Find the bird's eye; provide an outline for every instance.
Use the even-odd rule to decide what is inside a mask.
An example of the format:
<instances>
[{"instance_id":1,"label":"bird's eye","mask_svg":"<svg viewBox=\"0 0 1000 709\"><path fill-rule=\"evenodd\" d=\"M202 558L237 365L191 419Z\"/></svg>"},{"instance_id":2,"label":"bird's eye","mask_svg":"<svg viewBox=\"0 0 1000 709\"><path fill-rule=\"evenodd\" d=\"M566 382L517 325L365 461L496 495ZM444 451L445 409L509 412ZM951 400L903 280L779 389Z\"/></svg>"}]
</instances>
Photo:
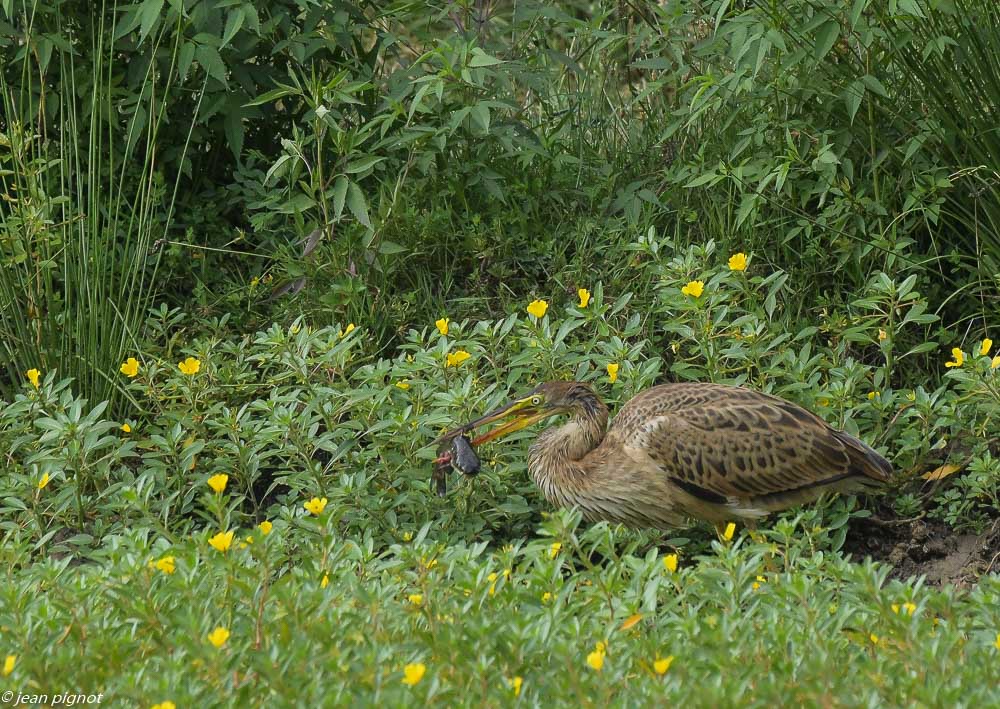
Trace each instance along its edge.
<instances>
[{"instance_id":1,"label":"bird's eye","mask_svg":"<svg viewBox=\"0 0 1000 709\"><path fill-rule=\"evenodd\" d=\"M531 400L531 404L536 406L541 404L541 398L538 396L534 396Z\"/></svg>"}]
</instances>

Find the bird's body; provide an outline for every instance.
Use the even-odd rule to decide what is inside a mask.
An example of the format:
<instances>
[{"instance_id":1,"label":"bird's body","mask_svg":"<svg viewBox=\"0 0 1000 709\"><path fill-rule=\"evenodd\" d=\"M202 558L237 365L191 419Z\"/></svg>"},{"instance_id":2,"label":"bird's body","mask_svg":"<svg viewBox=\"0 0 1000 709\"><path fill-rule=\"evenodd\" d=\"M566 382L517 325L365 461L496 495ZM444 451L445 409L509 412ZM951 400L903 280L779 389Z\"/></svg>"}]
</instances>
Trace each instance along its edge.
<instances>
[{"instance_id":1,"label":"bird's body","mask_svg":"<svg viewBox=\"0 0 1000 709\"><path fill-rule=\"evenodd\" d=\"M690 517L719 522L736 518L751 519L814 500L824 493L857 490L887 482L892 472L891 464L861 440L833 428L804 408L779 398L740 387L700 383L665 384L643 391L622 407L608 428L608 409L588 386L577 382L551 382L539 386L528 395L470 425L516 416L516 421L480 438L476 443L495 438L558 413L569 413L570 421L541 433L530 449L527 468L549 502L562 506L578 506L589 521L605 520L643 527L672 528Z\"/></svg>"}]
</instances>

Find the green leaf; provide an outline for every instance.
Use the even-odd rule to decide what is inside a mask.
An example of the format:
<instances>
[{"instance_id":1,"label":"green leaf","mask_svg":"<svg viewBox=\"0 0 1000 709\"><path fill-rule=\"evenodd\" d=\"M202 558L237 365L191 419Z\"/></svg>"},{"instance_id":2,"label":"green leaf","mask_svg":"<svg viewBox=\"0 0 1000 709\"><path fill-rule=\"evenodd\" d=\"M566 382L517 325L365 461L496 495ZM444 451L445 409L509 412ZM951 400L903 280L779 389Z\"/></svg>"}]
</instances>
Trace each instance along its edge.
<instances>
[{"instance_id":1,"label":"green leaf","mask_svg":"<svg viewBox=\"0 0 1000 709\"><path fill-rule=\"evenodd\" d=\"M234 156L238 159L241 155L245 133L245 127L243 123L243 115L241 111L231 106L225 116L223 125L229 147Z\"/></svg>"},{"instance_id":2,"label":"green leaf","mask_svg":"<svg viewBox=\"0 0 1000 709\"><path fill-rule=\"evenodd\" d=\"M380 162L384 161L387 158L376 156L368 155L350 162L344 170L347 174L354 174L364 172Z\"/></svg>"},{"instance_id":3,"label":"green leaf","mask_svg":"<svg viewBox=\"0 0 1000 709\"><path fill-rule=\"evenodd\" d=\"M843 96L848 111L849 121L853 124L854 119L863 99L866 89L864 82L859 79L851 83L845 90Z\"/></svg>"},{"instance_id":4,"label":"green leaf","mask_svg":"<svg viewBox=\"0 0 1000 709\"><path fill-rule=\"evenodd\" d=\"M469 67L475 68L482 67L492 66L503 63L502 61L492 56L487 54L477 47L472 50L472 56L469 62Z\"/></svg>"},{"instance_id":5,"label":"green leaf","mask_svg":"<svg viewBox=\"0 0 1000 709\"><path fill-rule=\"evenodd\" d=\"M158 20L159 20L164 3L164 0L144 0L139 10L140 24L140 41L144 41Z\"/></svg>"},{"instance_id":6,"label":"green leaf","mask_svg":"<svg viewBox=\"0 0 1000 709\"><path fill-rule=\"evenodd\" d=\"M223 35L221 47L225 47L241 28L245 19L245 13L244 8L240 7L228 13L226 25Z\"/></svg>"},{"instance_id":7,"label":"green leaf","mask_svg":"<svg viewBox=\"0 0 1000 709\"><path fill-rule=\"evenodd\" d=\"M822 60L829 52L837 41L840 31L840 24L834 20L829 20L819 27L816 33L816 41L814 57L818 61Z\"/></svg>"},{"instance_id":8,"label":"green leaf","mask_svg":"<svg viewBox=\"0 0 1000 709\"><path fill-rule=\"evenodd\" d=\"M256 106L272 102L285 96L299 93L296 89L289 87L280 87L264 93L244 105L246 107Z\"/></svg>"},{"instance_id":9,"label":"green leaf","mask_svg":"<svg viewBox=\"0 0 1000 709\"><path fill-rule=\"evenodd\" d=\"M488 134L490 126L490 115L489 106L482 102L475 105L470 112L470 116L474 125L478 126L484 134Z\"/></svg>"},{"instance_id":10,"label":"green leaf","mask_svg":"<svg viewBox=\"0 0 1000 709\"><path fill-rule=\"evenodd\" d=\"M195 56L200 65L204 67L209 76L226 85L226 68L217 49L211 45L202 44L197 47Z\"/></svg>"},{"instance_id":11,"label":"green leaf","mask_svg":"<svg viewBox=\"0 0 1000 709\"><path fill-rule=\"evenodd\" d=\"M196 46L193 42L184 42L179 49L178 60L178 75L182 82L186 78L195 54Z\"/></svg>"},{"instance_id":12,"label":"green leaf","mask_svg":"<svg viewBox=\"0 0 1000 709\"><path fill-rule=\"evenodd\" d=\"M338 176L335 181L333 189L334 203L334 210L336 218L339 219L343 212L349 181L345 176Z\"/></svg>"},{"instance_id":13,"label":"green leaf","mask_svg":"<svg viewBox=\"0 0 1000 709\"><path fill-rule=\"evenodd\" d=\"M366 227L371 228L366 201L363 193L359 186L354 182L350 182L347 192L346 202L349 209L358 221Z\"/></svg>"}]
</instances>

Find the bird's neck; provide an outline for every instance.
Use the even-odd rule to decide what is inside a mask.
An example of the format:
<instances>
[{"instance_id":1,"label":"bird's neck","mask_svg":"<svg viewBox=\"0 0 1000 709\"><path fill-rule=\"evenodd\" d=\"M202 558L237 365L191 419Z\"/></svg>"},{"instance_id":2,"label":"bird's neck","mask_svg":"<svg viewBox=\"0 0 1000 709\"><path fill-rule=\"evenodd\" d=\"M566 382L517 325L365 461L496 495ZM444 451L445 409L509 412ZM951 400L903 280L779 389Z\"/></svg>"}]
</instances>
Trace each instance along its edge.
<instances>
[{"instance_id":1,"label":"bird's neck","mask_svg":"<svg viewBox=\"0 0 1000 709\"><path fill-rule=\"evenodd\" d=\"M600 444L605 435L608 421L608 409L596 396L591 400L585 401L576 409L567 423L545 430L533 444L529 453L529 472L548 499L560 502L566 501L554 499L555 491L571 488L580 483L585 473L580 461Z\"/></svg>"}]
</instances>

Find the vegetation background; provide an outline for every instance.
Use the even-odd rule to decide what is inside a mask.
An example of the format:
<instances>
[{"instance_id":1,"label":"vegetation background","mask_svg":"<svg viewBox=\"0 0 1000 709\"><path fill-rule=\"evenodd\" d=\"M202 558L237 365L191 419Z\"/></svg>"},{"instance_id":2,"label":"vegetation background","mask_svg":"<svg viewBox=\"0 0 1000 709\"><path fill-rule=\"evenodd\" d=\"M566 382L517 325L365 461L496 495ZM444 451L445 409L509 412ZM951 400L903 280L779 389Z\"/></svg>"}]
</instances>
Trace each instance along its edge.
<instances>
[{"instance_id":1,"label":"vegetation background","mask_svg":"<svg viewBox=\"0 0 1000 709\"><path fill-rule=\"evenodd\" d=\"M994 0L768 0L335 2L331 0L144 0L132 4L0 1L0 575L0 686L23 693L101 692L123 706L624 705L988 706L1000 702L1000 354L990 338L1000 331L1000 62L1000 10ZM444 500L428 484L436 434L542 379L590 380L613 407L659 381L700 380L741 384L790 398L879 448L899 473L883 498L834 500L776 517L758 533L721 538L699 525L670 534L582 524L574 511L550 509L524 472L528 433L483 451L484 474L452 481Z\"/></svg>"}]
</instances>

